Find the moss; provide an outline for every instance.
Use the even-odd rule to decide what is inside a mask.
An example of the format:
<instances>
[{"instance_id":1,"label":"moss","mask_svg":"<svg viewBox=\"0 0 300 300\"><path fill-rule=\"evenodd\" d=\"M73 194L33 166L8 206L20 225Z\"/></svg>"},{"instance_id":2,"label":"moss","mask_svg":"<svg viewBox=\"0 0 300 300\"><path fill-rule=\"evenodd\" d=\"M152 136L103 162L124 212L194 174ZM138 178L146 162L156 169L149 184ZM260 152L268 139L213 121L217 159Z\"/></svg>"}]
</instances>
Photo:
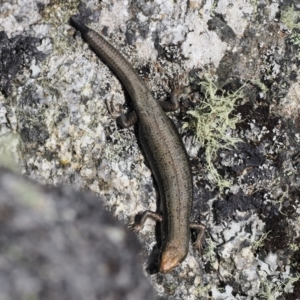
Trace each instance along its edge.
<instances>
[{"instance_id":1,"label":"moss","mask_svg":"<svg viewBox=\"0 0 300 300\"><path fill-rule=\"evenodd\" d=\"M235 145L240 139L232 136L232 131L240 120L239 117L233 114L235 107L236 100L242 96L241 88L232 94L228 94L223 91L221 95L218 94L219 89L208 76L205 76L205 80L200 83L202 90L204 93L204 99L197 109L192 111L187 111L191 118L190 122L184 124L184 126L194 130L196 138L205 150L208 174L208 178L222 190L226 187L230 186L231 182L222 178L213 163L218 151L221 149L229 148Z\"/></svg>"}]
</instances>

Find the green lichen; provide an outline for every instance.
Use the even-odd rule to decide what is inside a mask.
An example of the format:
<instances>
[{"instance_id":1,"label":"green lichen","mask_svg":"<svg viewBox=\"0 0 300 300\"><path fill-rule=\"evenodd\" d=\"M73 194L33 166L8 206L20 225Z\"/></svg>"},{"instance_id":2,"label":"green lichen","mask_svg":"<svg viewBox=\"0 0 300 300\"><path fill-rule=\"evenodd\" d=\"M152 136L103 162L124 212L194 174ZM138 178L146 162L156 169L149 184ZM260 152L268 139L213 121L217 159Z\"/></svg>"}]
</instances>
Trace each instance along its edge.
<instances>
[{"instance_id":1,"label":"green lichen","mask_svg":"<svg viewBox=\"0 0 300 300\"><path fill-rule=\"evenodd\" d=\"M197 287L196 287L195 291L195 295L201 299L208 299L209 297L209 293L211 290L212 286L210 284L206 285L202 284Z\"/></svg>"},{"instance_id":2,"label":"green lichen","mask_svg":"<svg viewBox=\"0 0 300 300\"><path fill-rule=\"evenodd\" d=\"M271 231L270 231L266 233L261 236L258 240L253 242L252 245L253 249L256 250L263 247L268 235Z\"/></svg>"},{"instance_id":3,"label":"green lichen","mask_svg":"<svg viewBox=\"0 0 300 300\"><path fill-rule=\"evenodd\" d=\"M281 288L280 287L275 285L272 281L264 280L266 281L261 281L260 289L260 293L258 294L260 297L260 299L273 300L277 299L282 293L280 292Z\"/></svg>"},{"instance_id":4,"label":"green lichen","mask_svg":"<svg viewBox=\"0 0 300 300\"><path fill-rule=\"evenodd\" d=\"M221 149L226 149L230 148L240 141L240 139L232 136L232 131L240 120L238 116L233 114L236 104L236 100L242 96L242 87L233 93L229 94L223 91L221 95L218 94L219 89L208 76L205 76L205 80L200 83L202 91L204 92L204 99L197 109L192 111L187 111L191 118L189 122L183 125L194 130L196 139L205 150L208 174L208 178L222 190L231 185L230 181L223 178L218 172L213 162L217 155L217 152Z\"/></svg>"},{"instance_id":5,"label":"green lichen","mask_svg":"<svg viewBox=\"0 0 300 300\"><path fill-rule=\"evenodd\" d=\"M264 83L257 79L253 80L250 80L251 83L259 88L264 94L267 93L269 89L268 88Z\"/></svg>"},{"instance_id":6,"label":"green lichen","mask_svg":"<svg viewBox=\"0 0 300 300\"><path fill-rule=\"evenodd\" d=\"M205 248L206 250L204 254L203 253L203 257L213 265L216 260L216 251L217 243L216 243L210 238L208 238L206 242L207 244Z\"/></svg>"},{"instance_id":7,"label":"green lichen","mask_svg":"<svg viewBox=\"0 0 300 300\"><path fill-rule=\"evenodd\" d=\"M264 299L271 300L277 299L281 296L286 293L290 293L292 291L293 285L296 282L300 279L300 275L298 274L293 275L295 276L288 276L288 277L277 280L276 281L274 277L273 280L266 278L268 277L262 278L261 277L260 294L259 292L260 299Z\"/></svg>"},{"instance_id":8,"label":"green lichen","mask_svg":"<svg viewBox=\"0 0 300 300\"><path fill-rule=\"evenodd\" d=\"M288 28L288 29L292 30L298 28L300 28L300 24L299 20L300 16L300 12L295 10L293 5L288 7L284 10L283 11L281 15L281 22L285 24Z\"/></svg>"},{"instance_id":9,"label":"green lichen","mask_svg":"<svg viewBox=\"0 0 300 300\"><path fill-rule=\"evenodd\" d=\"M290 38L290 40L293 44L294 45L300 47L299 44L300 46L300 33L296 32L293 32ZM300 61L300 51L298 53L298 57L297 57Z\"/></svg>"},{"instance_id":10,"label":"green lichen","mask_svg":"<svg viewBox=\"0 0 300 300\"><path fill-rule=\"evenodd\" d=\"M290 247L288 248L294 252L299 250L299 246L297 244L293 243L292 243L288 246Z\"/></svg>"},{"instance_id":11,"label":"green lichen","mask_svg":"<svg viewBox=\"0 0 300 300\"><path fill-rule=\"evenodd\" d=\"M300 274L298 273L297 273L293 276L291 276L285 279L285 281L283 287L285 293L290 293L291 289L292 290L294 283L300 280Z\"/></svg>"}]
</instances>

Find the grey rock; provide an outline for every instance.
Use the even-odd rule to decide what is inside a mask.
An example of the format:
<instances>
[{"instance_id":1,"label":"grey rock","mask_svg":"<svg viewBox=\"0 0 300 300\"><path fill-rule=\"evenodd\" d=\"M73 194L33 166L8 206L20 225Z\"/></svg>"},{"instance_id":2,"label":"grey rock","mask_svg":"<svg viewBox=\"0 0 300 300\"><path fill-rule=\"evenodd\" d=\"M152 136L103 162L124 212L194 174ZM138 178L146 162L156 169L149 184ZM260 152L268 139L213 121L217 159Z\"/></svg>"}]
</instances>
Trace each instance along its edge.
<instances>
[{"instance_id":1,"label":"grey rock","mask_svg":"<svg viewBox=\"0 0 300 300\"><path fill-rule=\"evenodd\" d=\"M54 299L58 300L77 299L155 299L153 290L142 272L141 263L138 254L140 246L135 236L129 232L113 217L103 207L100 199L87 192L78 192L68 188L45 187L29 181L5 169L0 168L0 299Z\"/></svg>"}]
</instances>

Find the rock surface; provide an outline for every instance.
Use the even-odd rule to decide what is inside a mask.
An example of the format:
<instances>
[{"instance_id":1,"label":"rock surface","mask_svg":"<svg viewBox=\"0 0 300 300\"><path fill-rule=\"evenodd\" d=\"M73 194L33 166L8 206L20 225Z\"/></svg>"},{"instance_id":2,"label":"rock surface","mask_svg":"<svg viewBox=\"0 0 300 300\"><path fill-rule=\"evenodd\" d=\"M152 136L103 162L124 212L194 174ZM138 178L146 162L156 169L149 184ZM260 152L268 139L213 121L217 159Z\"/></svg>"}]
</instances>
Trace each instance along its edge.
<instances>
[{"instance_id":1,"label":"rock surface","mask_svg":"<svg viewBox=\"0 0 300 300\"><path fill-rule=\"evenodd\" d=\"M1 164L8 165L15 161L20 171L27 176L47 185L71 184L78 189L87 189L103 198L104 206L127 225L138 211L147 209L156 210L157 199L151 174L137 141L134 129L122 130L115 125L116 111L130 109L123 104L131 101L113 73L101 62L69 24L70 15L80 14L87 25L106 36L133 64L158 100L168 94L173 85L189 81L193 91L189 98L182 99L181 111L170 115L181 132L192 163L195 190L192 219L207 225L206 243L201 255L191 248L188 257L176 270L166 275L156 273L155 263L158 254L153 223L148 223L139 235L146 259L145 268L158 294L173 299L195 299L204 298L223 299L276 298L295 299L300 289L299 272L300 250L299 153L300 133L299 118L300 6L297 0L248 1L236 0L200 1L143 0L123 1L29 1L19 0L2 3L0 9L0 29L1 33L0 58L0 143Z\"/></svg>"},{"instance_id":2,"label":"rock surface","mask_svg":"<svg viewBox=\"0 0 300 300\"><path fill-rule=\"evenodd\" d=\"M128 232L124 227L103 208L101 200L88 192L77 192L69 188L62 187L58 188L40 186L0 167L0 299L55 299L60 300L75 299L156 299L150 284L143 274L141 266L140 246L133 234Z\"/></svg>"}]
</instances>

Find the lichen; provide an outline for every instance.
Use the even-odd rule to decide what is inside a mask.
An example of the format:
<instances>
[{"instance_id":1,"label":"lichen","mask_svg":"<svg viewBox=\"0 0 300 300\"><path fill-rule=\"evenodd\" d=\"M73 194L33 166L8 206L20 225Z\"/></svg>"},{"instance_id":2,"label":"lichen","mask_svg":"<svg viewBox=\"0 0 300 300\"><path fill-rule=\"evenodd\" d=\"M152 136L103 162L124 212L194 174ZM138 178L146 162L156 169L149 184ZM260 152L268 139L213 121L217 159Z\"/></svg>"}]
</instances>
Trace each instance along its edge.
<instances>
[{"instance_id":1,"label":"lichen","mask_svg":"<svg viewBox=\"0 0 300 300\"><path fill-rule=\"evenodd\" d=\"M274 277L272 281L266 277L261 279L261 283L259 296L263 299L271 300L276 299L281 296L285 293L290 293L293 287L294 286L292 285L300 279L300 275L298 274L293 275L295 276L288 276L288 277L277 280Z\"/></svg>"},{"instance_id":2,"label":"lichen","mask_svg":"<svg viewBox=\"0 0 300 300\"><path fill-rule=\"evenodd\" d=\"M294 46L298 46L296 47L300 48L300 33L296 32L293 32L290 38L290 40ZM299 49L297 58L300 60L300 49Z\"/></svg>"},{"instance_id":3,"label":"lichen","mask_svg":"<svg viewBox=\"0 0 300 300\"><path fill-rule=\"evenodd\" d=\"M210 284L206 285L202 284L196 288L196 294L199 298L202 297L206 299L209 298L209 293L212 287Z\"/></svg>"},{"instance_id":4,"label":"lichen","mask_svg":"<svg viewBox=\"0 0 300 300\"><path fill-rule=\"evenodd\" d=\"M286 25L288 29L292 30L298 28L300 28L300 24L299 20L300 16L300 12L295 10L293 5L288 7L282 12L281 17L281 22L285 24Z\"/></svg>"},{"instance_id":5,"label":"lichen","mask_svg":"<svg viewBox=\"0 0 300 300\"><path fill-rule=\"evenodd\" d=\"M258 79L254 79L256 80L250 80L251 83L259 88L264 94L268 92L269 89L268 88L263 82Z\"/></svg>"},{"instance_id":6,"label":"lichen","mask_svg":"<svg viewBox=\"0 0 300 300\"><path fill-rule=\"evenodd\" d=\"M187 111L191 117L190 121L185 123L184 126L194 130L196 139L205 150L208 174L208 178L214 183L217 184L221 191L226 187L230 186L231 182L223 178L218 172L213 162L217 155L217 152L221 149L227 149L234 146L237 142L241 141L239 138L232 136L232 131L240 120L239 116L233 114L236 104L236 100L242 96L242 87L231 94L224 91L219 96L218 92L219 90L211 78L205 75L204 80L200 84L204 95L204 99L196 110Z\"/></svg>"},{"instance_id":7,"label":"lichen","mask_svg":"<svg viewBox=\"0 0 300 300\"><path fill-rule=\"evenodd\" d=\"M205 248L206 250L204 254L203 253L203 257L213 265L216 260L216 251L217 243L216 243L210 238L206 241L206 245L207 244Z\"/></svg>"},{"instance_id":8,"label":"lichen","mask_svg":"<svg viewBox=\"0 0 300 300\"><path fill-rule=\"evenodd\" d=\"M20 168L17 164L17 163L21 164L20 158L18 154L21 140L19 134L11 132L4 134L0 131L0 166L5 167L14 171L18 171Z\"/></svg>"},{"instance_id":9,"label":"lichen","mask_svg":"<svg viewBox=\"0 0 300 300\"><path fill-rule=\"evenodd\" d=\"M283 12L281 16L281 22L285 24L286 25L288 29L293 31L289 39L293 45L298 46L300 45L300 33L294 30L296 29L300 29L300 12L295 10L293 5L288 7ZM300 59L300 51L298 51L298 55L297 58Z\"/></svg>"},{"instance_id":10,"label":"lichen","mask_svg":"<svg viewBox=\"0 0 300 300\"><path fill-rule=\"evenodd\" d=\"M256 250L263 247L264 245L264 243L267 238L267 237L270 232L270 231L268 232L263 234L258 240L253 242L252 245L253 249Z\"/></svg>"}]
</instances>

